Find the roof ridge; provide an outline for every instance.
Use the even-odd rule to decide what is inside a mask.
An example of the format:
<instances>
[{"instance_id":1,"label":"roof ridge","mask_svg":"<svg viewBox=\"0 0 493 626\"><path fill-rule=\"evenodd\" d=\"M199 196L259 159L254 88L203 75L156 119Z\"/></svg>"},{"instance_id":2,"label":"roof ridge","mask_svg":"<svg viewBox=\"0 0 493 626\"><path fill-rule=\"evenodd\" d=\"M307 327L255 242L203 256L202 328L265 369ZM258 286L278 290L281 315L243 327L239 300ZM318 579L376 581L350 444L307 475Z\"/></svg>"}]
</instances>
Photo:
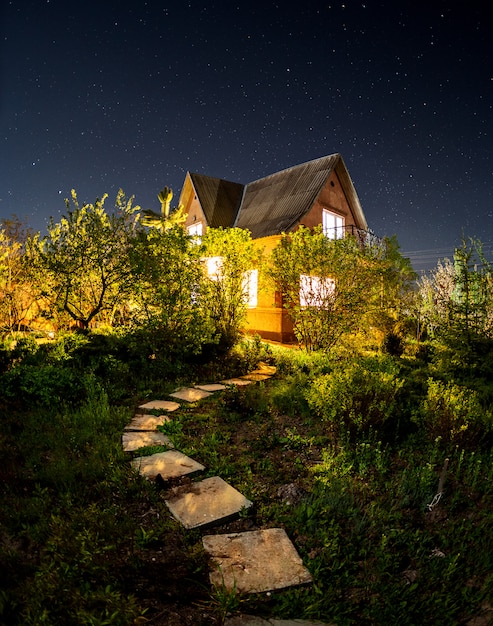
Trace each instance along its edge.
<instances>
[{"instance_id":1,"label":"roof ridge","mask_svg":"<svg viewBox=\"0 0 493 626\"><path fill-rule=\"evenodd\" d=\"M329 155L322 156L315 159L311 159L301 163L277 171L249 182L245 184L245 188L246 187L252 184L276 175L286 174L290 171L312 164L323 161L327 159L333 159L337 157L337 163L342 156L341 153L336 152Z\"/></svg>"}]
</instances>

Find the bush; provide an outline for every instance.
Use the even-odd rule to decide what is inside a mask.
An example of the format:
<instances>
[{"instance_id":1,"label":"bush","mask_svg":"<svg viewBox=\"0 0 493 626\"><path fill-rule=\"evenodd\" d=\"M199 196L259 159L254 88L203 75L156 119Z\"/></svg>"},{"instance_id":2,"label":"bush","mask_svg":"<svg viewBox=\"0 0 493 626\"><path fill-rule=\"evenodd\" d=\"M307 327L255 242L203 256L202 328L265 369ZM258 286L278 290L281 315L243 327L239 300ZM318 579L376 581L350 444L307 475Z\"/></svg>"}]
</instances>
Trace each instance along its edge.
<instances>
[{"instance_id":1,"label":"bush","mask_svg":"<svg viewBox=\"0 0 493 626\"><path fill-rule=\"evenodd\" d=\"M86 396L84 376L70 368L52 365L33 366L29 365L20 365L2 374L2 394L4 398L20 400L31 406L38 406L53 407L66 402L81 402Z\"/></svg>"},{"instance_id":2,"label":"bush","mask_svg":"<svg viewBox=\"0 0 493 626\"><path fill-rule=\"evenodd\" d=\"M453 443L466 442L475 443L479 437L491 431L492 415L490 410L485 410L480 403L478 393L472 389L450 382L443 382L429 378L427 394L418 412L414 417L414 421L420 425L431 439L441 438L444 442Z\"/></svg>"},{"instance_id":3,"label":"bush","mask_svg":"<svg viewBox=\"0 0 493 626\"><path fill-rule=\"evenodd\" d=\"M322 375L314 379L312 387L305 393L310 406L324 420L330 424L333 434L337 439L343 431L347 431L350 436L369 432L371 428L380 428L396 413L396 395L405 382L398 378L395 365L387 359L367 359L338 365L331 374Z\"/></svg>"}]
</instances>

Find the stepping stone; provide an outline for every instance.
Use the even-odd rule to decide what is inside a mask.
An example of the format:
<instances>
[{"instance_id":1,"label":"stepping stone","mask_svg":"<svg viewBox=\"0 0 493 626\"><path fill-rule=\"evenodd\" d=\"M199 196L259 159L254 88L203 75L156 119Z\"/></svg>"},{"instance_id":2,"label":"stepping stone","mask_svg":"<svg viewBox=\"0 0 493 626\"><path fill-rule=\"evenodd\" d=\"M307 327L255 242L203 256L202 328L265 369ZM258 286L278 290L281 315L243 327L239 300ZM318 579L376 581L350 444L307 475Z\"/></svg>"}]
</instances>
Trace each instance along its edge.
<instances>
[{"instance_id":1,"label":"stepping stone","mask_svg":"<svg viewBox=\"0 0 493 626\"><path fill-rule=\"evenodd\" d=\"M216 383L212 383L210 384L196 385L195 388L198 389L210 392L221 391L226 389L226 386L222 384Z\"/></svg>"},{"instance_id":2,"label":"stepping stone","mask_svg":"<svg viewBox=\"0 0 493 626\"><path fill-rule=\"evenodd\" d=\"M171 396L185 401L192 402L198 401L207 397L211 395L210 392L195 388L182 388L169 395Z\"/></svg>"},{"instance_id":3,"label":"stepping stone","mask_svg":"<svg viewBox=\"0 0 493 626\"><path fill-rule=\"evenodd\" d=\"M248 532L217 535L208 535L203 537L203 546L212 558L215 567L210 574L210 580L213 585L220 588L224 586L229 592L235 589L240 593L258 593L312 582L312 577L304 565L294 546L283 529L276 528Z\"/></svg>"},{"instance_id":4,"label":"stepping stone","mask_svg":"<svg viewBox=\"0 0 493 626\"><path fill-rule=\"evenodd\" d=\"M143 431L139 432L127 432L122 435L122 445L125 452L131 452L143 447L150 446L166 446L169 448L174 448L174 446L170 439L164 434L160 432L150 432Z\"/></svg>"},{"instance_id":5,"label":"stepping stone","mask_svg":"<svg viewBox=\"0 0 493 626\"><path fill-rule=\"evenodd\" d=\"M243 386L251 384L254 381L244 379L242 378L233 378L225 380L224 380L220 382L226 385L230 385Z\"/></svg>"},{"instance_id":6,"label":"stepping stone","mask_svg":"<svg viewBox=\"0 0 493 626\"><path fill-rule=\"evenodd\" d=\"M150 410L162 410L167 412L171 412L176 410L180 407L179 403L171 401L165 400L154 400L141 405L138 408L138 413L145 413Z\"/></svg>"},{"instance_id":7,"label":"stepping stone","mask_svg":"<svg viewBox=\"0 0 493 626\"><path fill-rule=\"evenodd\" d=\"M254 370L253 370L249 373L253 374L258 374L272 376L276 373L276 368L273 366L266 366L265 368L261 368Z\"/></svg>"},{"instance_id":8,"label":"stepping stone","mask_svg":"<svg viewBox=\"0 0 493 626\"><path fill-rule=\"evenodd\" d=\"M270 374L252 372L248 374L240 377L242 379L252 381L261 381L266 380L271 378Z\"/></svg>"},{"instance_id":9,"label":"stepping stone","mask_svg":"<svg viewBox=\"0 0 493 626\"><path fill-rule=\"evenodd\" d=\"M131 461L132 466L144 476L149 479L155 479L159 475L165 480L171 478L177 478L189 474L204 470L204 466L176 450L167 451L147 456L137 457Z\"/></svg>"},{"instance_id":10,"label":"stepping stone","mask_svg":"<svg viewBox=\"0 0 493 626\"><path fill-rule=\"evenodd\" d=\"M158 426L162 425L166 422L170 421L170 417L163 415L158 416L152 415L135 415L129 424L125 427L124 431L156 431Z\"/></svg>"},{"instance_id":11,"label":"stepping stone","mask_svg":"<svg viewBox=\"0 0 493 626\"><path fill-rule=\"evenodd\" d=\"M216 476L192 484L186 492L176 495L165 502L173 516L187 529L210 526L216 523L228 521L238 515L242 509L251 507L252 503L239 492L221 478Z\"/></svg>"}]
</instances>

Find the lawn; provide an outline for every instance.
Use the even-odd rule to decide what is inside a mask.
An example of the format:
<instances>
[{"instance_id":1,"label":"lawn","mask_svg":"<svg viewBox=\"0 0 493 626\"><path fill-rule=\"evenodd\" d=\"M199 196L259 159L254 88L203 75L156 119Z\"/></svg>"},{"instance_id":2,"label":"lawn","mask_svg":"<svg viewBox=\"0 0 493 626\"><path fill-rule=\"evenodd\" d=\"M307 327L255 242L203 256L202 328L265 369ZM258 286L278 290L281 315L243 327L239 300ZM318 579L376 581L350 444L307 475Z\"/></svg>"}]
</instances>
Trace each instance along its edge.
<instances>
[{"instance_id":1,"label":"lawn","mask_svg":"<svg viewBox=\"0 0 493 626\"><path fill-rule=\"evenodd\" d=\"M490 392L486 381L481 389L440 378L430 362L408 355L396 359L378 354L330 357L256 345L220 363L202 364L163 375L156 363L137 369L118 355L106 355L94 362L92 354L50 363L26 358L3 374L0 407L0 560L0 623L16 625L221 624L225 615L239 611L268 617L318 619L332 624L479 625L493 623L493 465L490 422L476 412ZM313 577L313 585L244 597L209 587L209 567L198 530L186 531L171 518L164 500L178 484L146 481L131 470L128 456L121 449L121 434L139 402L163 397L178 385L207 382L249 371L259 358L278 366L274 378L242 388L233 387L199 402L182 406L163 429L179 449L206 466L205 476L220 475L255 504L236 521L207 531L216 533L276 527L284 527Z\"/></svg>"}]
</instances>

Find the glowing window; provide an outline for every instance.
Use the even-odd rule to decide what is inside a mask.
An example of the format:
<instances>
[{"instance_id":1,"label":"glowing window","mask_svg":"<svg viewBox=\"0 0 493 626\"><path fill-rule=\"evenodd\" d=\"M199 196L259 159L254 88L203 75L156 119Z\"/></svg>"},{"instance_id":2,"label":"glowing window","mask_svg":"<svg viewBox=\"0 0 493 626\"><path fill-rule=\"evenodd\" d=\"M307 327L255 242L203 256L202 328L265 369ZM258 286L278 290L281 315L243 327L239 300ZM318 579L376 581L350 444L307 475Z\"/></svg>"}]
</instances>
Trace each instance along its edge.
<instances>
[{"instance_id":1,"label":"glowing window","mask_svg":"<svg viewBox=\"0 0 493 626\"><path fill-rule=\"evenodd\" d=\"M248 308L253 308L257 307L258 300L257 296L258 290L258 269L246 271L243 275L243 290L244 298Z\"/></svg>"},{"instance_id":2,"label":"glowing window","mask_svg":"<svg viewBox=\"0 0 493 626\"><path fill-rule=\"evenodd\" d=\"M331 239L338 239L344 237L344 218L326 209L323 209L322 218L322 223L323 231L326 236Z\"/></svg>"},{"instance_id":3,"label":"glowing window","mask_svg":"<svg viewBox=\"0 0 493 626\"><path fill-rule=\"evenodd\" d=\"M301 275L300 278L300 307L307 307L328 308L329 304L333 297L335 289L335 280L328 278L321 278L317 276Z\"/></svg>"},{"instance_id":4,"label":"glowing window","mask_svg":"<svg viewBox=\"0 0 493 626\"><path fill-rule=\"evenodd\" d=\"M206 264L208 277L214 280L218 280L222 278L222 271L224 260L222 256L216 256L214 257L208 257L204 259Z\"/></svg>"},{"instance_id":5,"label":"glowing window","mask_svg":"<svg viewBox=\"0 0 493 626\"><path fill-rule=\"evenodd\" d=\"M202 222L197 222L187 227L187 233L191 236L193 236L198 243L200 243L203 232L203 226Z\"/></svg>"}]
</instances>

